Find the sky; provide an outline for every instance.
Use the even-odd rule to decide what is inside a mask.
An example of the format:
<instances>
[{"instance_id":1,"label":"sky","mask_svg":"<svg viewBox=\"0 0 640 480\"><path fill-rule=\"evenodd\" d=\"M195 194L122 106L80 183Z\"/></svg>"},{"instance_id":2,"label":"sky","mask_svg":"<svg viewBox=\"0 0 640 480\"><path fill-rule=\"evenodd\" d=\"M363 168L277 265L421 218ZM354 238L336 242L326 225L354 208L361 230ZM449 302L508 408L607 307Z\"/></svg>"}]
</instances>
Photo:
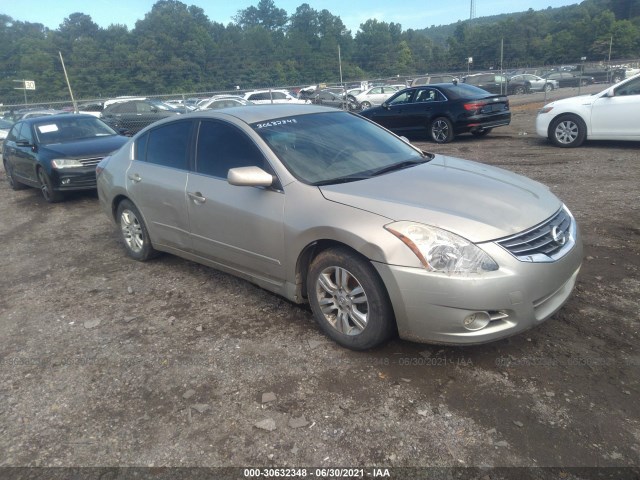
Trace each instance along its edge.
<instances>
[{"instance_id":1,"label":"sky","mask_svg":"<svg viewBox=\"0 0 640 480\"><path fill-rule=\"evenodd\" d=\"M458 0L454 2L434 0L274 0L275 6L286 10L289 15L294 13L298 6L304 3L319 11L325 9L340 17L345 25L355 35L360 25L370 18L389 23L399 23L404 30L425 28L435 25L444 25L468 19L470 15L470 0ZM157 0L129 0L125 1L105 0L0 0L0 14L5 14L16 20L34 23L40 23L51 29L57 29L64 19L77 12L89 15L95 23L104 28L112 24L123 24L131 29L135 27L136 21L142 19L150 10ZM529 9L540 10L550 7L558 7L580 3L581 0L475 0L475 12L477 17L524 11ZM188 5L195 5L203 9L210 20L227 25L237 15L238 11L258 4L260 0L181 0Z\"/></svg>"}]
</instances>

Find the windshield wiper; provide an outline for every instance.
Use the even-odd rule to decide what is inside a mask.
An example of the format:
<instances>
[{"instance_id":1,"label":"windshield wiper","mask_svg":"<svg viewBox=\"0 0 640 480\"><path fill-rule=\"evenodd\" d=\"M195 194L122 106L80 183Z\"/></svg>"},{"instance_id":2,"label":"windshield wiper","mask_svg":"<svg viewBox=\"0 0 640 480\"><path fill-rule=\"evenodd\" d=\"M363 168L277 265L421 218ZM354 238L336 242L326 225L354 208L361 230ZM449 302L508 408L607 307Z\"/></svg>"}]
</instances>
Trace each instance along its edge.
<instances>
[{"instance_id":1,"label":"windshield wiper","mask_svg":"<svg viewBox=\"0 0 640 480\"><path fill-rule=\"evenodd\" d=\"M321 186L326 185L346 183L354 181L363 180L371 178L371 175L362 176L364 175L354 175L350 176L339 177L332 179L323 180L311 183L311 185L316 186Z\"/></svg>"},{"instance_id":2,"label":"windshield wiper","mask_svg":"<svg viewBox=\"0 0 640 480\"><path fill-rule=\"evenodd\" d=\"M377 176L386 173L402 169L421 164L428 162L431 158L425 158L418 160L408 160L393 164L374 171L369 176Z\"/></svg>"}]
</instances>

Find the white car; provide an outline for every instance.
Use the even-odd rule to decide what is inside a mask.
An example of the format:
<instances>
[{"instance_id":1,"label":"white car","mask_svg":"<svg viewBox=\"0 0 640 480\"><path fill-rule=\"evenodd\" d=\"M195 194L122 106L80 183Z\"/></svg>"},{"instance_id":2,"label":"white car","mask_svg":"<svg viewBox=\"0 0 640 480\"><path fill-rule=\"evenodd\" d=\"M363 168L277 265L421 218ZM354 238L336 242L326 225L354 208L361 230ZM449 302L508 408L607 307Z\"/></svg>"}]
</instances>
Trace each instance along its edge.
<instances>
[{"instance_id":1,"label":"white car","mask_svg":"<svg viewBox=\"0 0 640 480\"><path fill-rule=\"evenodd\" d=\"M355 96L356 100L361 106L364 109L380 105L398 91L397 87L389 86L378 86L367 89Z\"/></svg>"},{"instance_id":2,"label":"white car","mask_svg":"<svg viewBox=\"0 0 640 480\"><path fill-rule=\"evenodd\" d=\"M529 84L530 90L534 92L540 92L544 91L548 92L559 88L559 84L557 80L548 80L533 74L518 74L510 77L508 81L522 81Z\"/></svg>"},{"instance_id":3,"label":"white car","mask_svg":"<svg viewBox=\"0 0 640 480\"><path fill-rule=\"evenodd\" d=\"M598 93L588 96L571 97L549 103L539 110L536 120L536 131L538 135L548 138L554 145L567 148L580 146L585 140L617 140L640 141L640 74L628 79L624 80Z\"/></svg>"},{"instance_id":4,"label":"white car","mask_svg":"<svg viewBox=\"0 0 640 480\"><path fill-rule=\"evenodd\" d=\"M298 99L291 95L288 91L271 89L272 90L257 90L246 92L243 98L255 104L306 104L310 101Z\"/></svg>"}]
</instances>

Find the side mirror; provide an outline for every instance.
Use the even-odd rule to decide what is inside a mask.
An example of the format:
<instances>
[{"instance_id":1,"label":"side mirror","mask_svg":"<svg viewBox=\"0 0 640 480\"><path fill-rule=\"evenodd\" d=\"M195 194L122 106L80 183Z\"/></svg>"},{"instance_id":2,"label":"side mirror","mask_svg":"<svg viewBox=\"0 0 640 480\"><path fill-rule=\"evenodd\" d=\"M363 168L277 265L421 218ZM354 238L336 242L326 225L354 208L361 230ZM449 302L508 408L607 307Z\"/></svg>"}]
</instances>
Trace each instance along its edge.
<instances>
[{"instance_id":1,"label":"side mirror","mask_svg":"<svg viewBox=\"0 0 640 480\"><path fill-rule=\"evenodd\" d=\"M603 96L608 97L614 97L615 95L614 91L615 90L611 89Z\"/></svg>"},{"instance_id":2,"label":"side mirror","mask_svg":"<svg viewBox=\"0 0 640 480\"><path fill-rule=\"evenodd\" d=\"M389 110L390 108L389 104L386 101L382 103L381 106L385 109Z\"/></svg>"},{"instance_id":3,"label":"side mirror","mask_svg":"<svg viewBox=\"0 0 640 480\"><path fill-rule=\"evenodd\" d=\"M273 185L274 180L273 176L260 168L255 166L250 166L248 167L239 167L230 169L228 172L227 180L229 184L238 186L269 187Z\"/></svg>"}]
</instances>

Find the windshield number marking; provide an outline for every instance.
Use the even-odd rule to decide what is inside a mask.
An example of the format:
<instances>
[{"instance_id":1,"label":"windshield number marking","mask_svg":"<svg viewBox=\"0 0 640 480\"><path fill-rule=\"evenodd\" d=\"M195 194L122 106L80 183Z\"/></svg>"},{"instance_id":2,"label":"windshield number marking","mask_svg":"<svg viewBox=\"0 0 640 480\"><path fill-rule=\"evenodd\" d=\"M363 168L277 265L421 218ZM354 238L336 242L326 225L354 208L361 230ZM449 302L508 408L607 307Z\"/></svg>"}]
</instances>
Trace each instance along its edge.
<instances>
[{"instance_id":1,"label":"windshield number marking","mask_svg":"<svg viewBox=\"0 0 640 480\"><path fill-rule=\"evenodd\" d=\"M287 119L283 120L279 120L263 123L261 123L257 124L256 128L259 129L278 126L289 124L293 124L297 123L297 119Z\"/></svg>"}]
</instances>

